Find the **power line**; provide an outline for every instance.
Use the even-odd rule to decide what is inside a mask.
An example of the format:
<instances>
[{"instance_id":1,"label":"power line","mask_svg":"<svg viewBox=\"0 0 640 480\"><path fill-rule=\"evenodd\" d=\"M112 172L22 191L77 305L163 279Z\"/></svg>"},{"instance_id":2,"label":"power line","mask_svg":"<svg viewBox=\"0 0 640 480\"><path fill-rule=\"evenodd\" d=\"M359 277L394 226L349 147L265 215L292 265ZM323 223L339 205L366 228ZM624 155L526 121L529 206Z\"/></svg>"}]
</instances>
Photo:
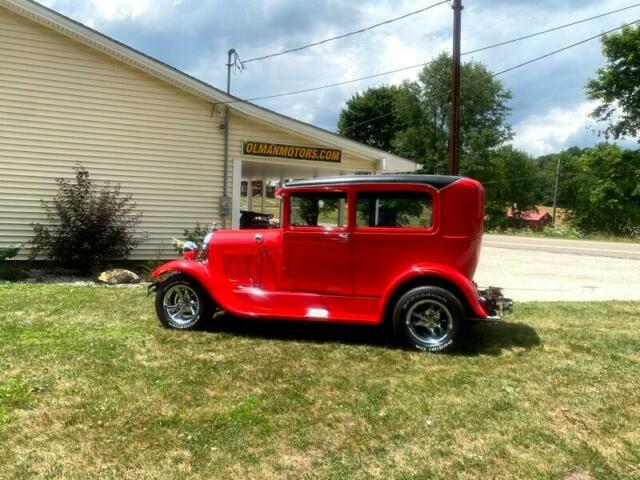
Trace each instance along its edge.
<instances>
[{"instance_id":1,"label":"power line","mask_svg":"<svg viewBox=\"0 0 640 480\"><path fill-rule=\"evenodd\" d=\"M378 27L389 24L426 11L449 2L449 0L443 0L420 9L410 12L398 17L393 18L364 28L308 44L298 47L274 53L252 58L244 61L245 64L250 62L259 61L299 51L333 41L369 31Z\"/></svg>"},{"instance_id":2,"label":"power line","mask_svg":"<svg viewBox=\"0 0 640 480\"><path fill-rule=\"evenodd\" d=\"M564 28L582 23L635 7L640 6L640 3L625 7L619 9L576 21L535 33L513 39L462 53L461 55L467 55L516 42L537 36ZM379 115L368 120L356 123L346 127L343 131L350 130L357 127L374 121L383 118L390 116L397 113L397 109L393 111ZM406 69L416 68L425 65L423 62L423 64L406 67ZM396 70L391 73L395 73L400 70ZM379 74L384 75L385 73Z\"/></svg>"},{"instance_id":3,"label":"power line","mask_svg":"<svg viewBox=\"0 0 640 480\"><path fill-rule=\"evenodd\" d=\"M492 77L495 77L543 59L590 41L626 27L632 25L639 23L640 19L639 19L622 26L607 31L583 40L548 53L513 66L493 74ZM394 110L385 114L379 115L368 120L363 121L345 128L343 131L349 130L358 126L364 125L378 119L393 115L393 114L397 113L397 109Z\"/></svg>"},{"instance_id":4,"label":"power line","mask_svg":"<svg viewBox=\"0 0 640 480\"><path fill-rule=\"evenodd\" d=\"M424 66L427 63L423 62L423 63L388 71L378 73L362 77L357 78L310 88L296 91L251 98L244 100L247 101L255 101L275 98L311 92L343 85L357 82L404 71ZM237 100L234 102L241 101L243 100Z\"/></svg>"},{"instance_id":5,"label":"power line","mask_svg":"<svg viewBox=\"0 0 640 480\"><path fill-rule=\"evenodd\" d=\"M479 52L513 43L548 33L576 25L626 10L640 6L640 2L632 5L607 12L594 16L551 28L538 32L519 37L513 39L483 47L462 53L462 55L468 55Z\"/></svg>"},{"instance_id":6,"label":"power line","mask_svg":"<svg viewBox=\"0 0 640 480\"><path fill-rule=\"evenodd\" d=\"M277 98L311 92L357 82L412 69L422 67L428 63L428 61L418 64L378 73L362 77L300 90L271 95L256 97L245 99L237 99L224 102L218 102L219 105L231 104L241 102L247 102ZM607 31L553 51L541 56L534 58L493 74L492 76L495 77L551 56L561 52L580 45L618 30L630 25L640 22L640 19ZM371 119L349 126L344 131L369 123L378 119L393 115L396 110L376 116ZM528 37L521 37L521 39L528 38ZM576 24L567 24L566 26Z\"/></svg>"},{"instance_id":7,"label":"power line","mask_svg":"<svg viewBox=\"0 0 640 480\"><path fill-rule=\"evenodd\" d=\"M397 109L394 109L393 111L383 114L377 116L372 118L349 126L342 130L345 131L350 130L359 126L367 124L379 119L387 117L397 113Z\"/></svg>"},{"instance_id":8,"label":"power line","mask_svg":"<svg viewBox=\"0 0 640 480\"><path fill-rule=\"evenodd\" d=\"M242 99L231 100L227 102L218 102L222 105L247 101L258 101L312 92L367 80L400 72L425 66L428 62L427 61L418 64L373 74L365 76L310 88L276 94ZM497 76L520 67L548 57L569 49L623 28L625 26L621 26L607 31L594 36L540 56L509 68L492 75ZM483 47L484 50L505 44L505 42L491 46ZM526 36L506 42L509 43L531 37ZM576 24L576 21L574 23L552 29L550 31ZM640 21L639 19L626 25L632 25ZM544 32L539 32L531 35L539 35Z\"/></svg>"},{"instance_id":9,"label":"power line","mask_svg":"<svg viewBox=\"0 0 640 480\"><path fill-rule=\"evenodd\" d=\"M549 173L542 172L537 174L524 176L514 177L509 177L502 179L497 180L481 181L482 185L487 185L501 183L503 182L516 181L541 178L539 179L553 179L557 177L556 173L549 174ZM579 171L581 172L572 172L560 173L558 176L561 178L567 178L586 175L591 175L590 172ZM395 172L393 173L411 174L415 173L415 171L405 171L401 172Z\"/></svg>"},{"instance_id":10,"label":"power line","mask_svg":"<svg viewBox=\"0 0 640 480\"><path fill-rule=\"evenodd\" d=\"M534 175L523 176L517 177L511 177L503 179L486 181L481 182L483 185L500 183L504 182L524 180L540 178L543 179L560 177L561 178L565 178L578 176L585 175L590 175L590 172L568 172L563 174L562 173L557 175L556 173L551 174L545 173L541 173Z\"/></svg>"},{"instance_id":11,"label":"power line","mask_svg":"<svg viewBox=\"0 0 640 480\"><path fill-rule=\"evenodd\" d=\"M608 34L626 27L640 22L640 19L639 19L625 25L607 31L572 44L566 46L543 55L529 60L503 70L493 74L493 77L503 74L521 67L551 56L574 47L581 45L590 41L604 36Z\"/></svg>"},{"instance_id":12,"label":"power line","mask_svg":"<svg viewBox=\"0 0 640 480\"><path fill-rule=\"evenodd\" d=\"M508 15L501 18L479 29L475 30L470 33L465 33L463 37L463 41L465 41L472 37L497 25L506 21L514 18L518 18L527 10L534 10L545 0L536 0L532 5L528 5L524 8L517 10L515 14Z\"/></svg>"}]
</instances>

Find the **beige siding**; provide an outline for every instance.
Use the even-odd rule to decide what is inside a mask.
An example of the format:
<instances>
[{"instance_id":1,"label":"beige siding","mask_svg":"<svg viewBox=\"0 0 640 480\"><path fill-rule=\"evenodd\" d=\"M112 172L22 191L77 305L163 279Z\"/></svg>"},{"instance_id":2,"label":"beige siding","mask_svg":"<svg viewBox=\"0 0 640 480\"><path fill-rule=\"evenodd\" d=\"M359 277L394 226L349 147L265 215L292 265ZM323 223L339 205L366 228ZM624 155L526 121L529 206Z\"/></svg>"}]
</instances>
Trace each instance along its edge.
<instances>
[{"instance_id":1,"label":"beige siding","mask_svg":"<svg viewBox=\"0 0 640 480\"><path fill-rule=\"evenodd\" d=\"M0 247L28 242L32 233L31 223L46 221L39 201L50 199L56 192L56 177L72 177L72 167L79 162L89 169L94 180L121 183L124 191L132 194L144 218L137 234L149 236L132 257L138 259L172 255L171 240L196 223L222 222L218 213L223 181L223 131L219 127L221 118L210 102L50 29L0 7ZM241 142L248 139L297 144L331 146L245 116L233 115L231 121L228 193L231 197L233 159L242 159ZM343 161L339 168L348 171L370 171L376 168L376 161L343 150ZM295 161L296 164L321 169L322 163ZM29 251L25 246L22 257Z\"/></svg>"},{"instance_id":2,"label":"beige siding","mask_svg":"<svg viewBox=\"0 0 640 480\"><path fill-rule=\"evenodd\" d=\"M162 248L165 256L172 253L170 239L197 222L218 221L218 199L222 192L222 135L217 119L211 117L210 103L4 9L0 10L0 246L28 241L31 235L30 223L44 220L40 199L49 199L56 192L55 177L72 175L72 168L78 161L86 166L97 181L121 182L124 191L132 194L144 218L138 233L148 232L149 237L135 253L133 258L151 258Z\"/></svg>"}]
</instances>

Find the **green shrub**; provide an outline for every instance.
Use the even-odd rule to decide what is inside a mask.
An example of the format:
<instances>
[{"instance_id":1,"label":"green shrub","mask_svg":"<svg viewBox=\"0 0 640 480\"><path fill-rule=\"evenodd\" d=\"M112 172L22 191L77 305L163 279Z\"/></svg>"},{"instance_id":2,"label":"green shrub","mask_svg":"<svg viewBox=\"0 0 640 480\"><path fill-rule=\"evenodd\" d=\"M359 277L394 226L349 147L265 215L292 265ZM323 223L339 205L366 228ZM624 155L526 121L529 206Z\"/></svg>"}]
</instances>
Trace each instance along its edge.
<instances>
[{"instance_id":1,"label":"green shrub","mask_svg":"<svg viewBox=\"0 0 640 480\"><path fill-rule=\"evenodd\" d=\"M145 278L149 281L151 273L166 261L162 257L163 244L161 241L160 247L156 250L153 258L149 259L142 264L142 271Z\"/></svg>"},{"instance_id":2,"label":"green shrub","mask_svg":"<svg viewBox=\"0 0 640 480\"><path fill-rule=\"evenodd\" d=\"M136 226L141 222L141 213L134 213L135 205L130 194L122 194L120 185L111 186L108 181L100 190L91 180L89 173L82 165L75 167L75 182L58 177L59 190L51 203L42 201L50 226L33 223L34 235L31 254L31 260L42 254L62 267L76 269L86 274L94 267L104 266L107 262L124 260L141 241L134 237Z\"/></svg>"},{"instance_id":3,"label":"green shrub","mask_svg":"<svg viewBox=\"0 0 640 480\"><path fill-rule=\"evenodd\" d=\"M11 268L0 266L0 280L5 281L13 282L17 281L21 281L26 279L30 276L23 270L18 268Z\"/></svg>"},{"instance_id":4,"label":"green shrub","mask_svg":"<svg viewBox=\"0 0 640 480\"><path fill-rule=\"evenodd\" d=\"M20 250L21 246L10 246L12 247L4 248L0 248L0 266L5 261L12 258L16 257Z\"/></svg>"},{"instance_id":5,"label":"green shrub","mask_svg":"<svg viewBox=\"0 0 640 480\"><path fill-rule=\"evenodd\" d=\"M579 239L585 237L584 233L578 229L565 226L546 226L541 232L543 236L548 237L556 238Z\"/></svg>"},{"instance_id":6,"label":"green shrub","mask_svg":"<svg viewBox=\"0 0 640 480\"><path fill-rule=\"evenodd\" d=\"M22 246L12 246L7 248L0 248L0 280L9 281L19 281L27 279L29 275L24 271L18 268L8 267L6 266L5 261L16 257L21 247Z\"/></svg>"}]
</instances>

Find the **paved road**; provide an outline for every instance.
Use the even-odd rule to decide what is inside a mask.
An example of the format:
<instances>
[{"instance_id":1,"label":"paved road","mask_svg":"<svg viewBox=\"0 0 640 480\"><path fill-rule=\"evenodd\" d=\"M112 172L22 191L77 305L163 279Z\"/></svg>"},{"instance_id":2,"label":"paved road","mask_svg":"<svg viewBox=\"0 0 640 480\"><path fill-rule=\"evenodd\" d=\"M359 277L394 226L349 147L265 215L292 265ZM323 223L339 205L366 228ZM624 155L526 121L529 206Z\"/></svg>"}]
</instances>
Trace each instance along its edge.
<instances>
[{"instance_id":1,"label":"paved road","mask_svg":"<svg viewBox=\"0 0 640 480\"><path fill-rule=\"evenodd\" d=\"M517 301L546 301L565 300L572 301L595 300L640 300L640 244L583 241L490 235L485 235L480 261L475 277L480 286L494 285L504 287L507 295Z\"/></svg>"},{"instance_id":2,"label":"paved road","mask_svg":"<svg viewBox=\"0 0 640 480\"><path fill-rule=\"evenodd\" d=\"M488 235L484 235L483 246L509 249L533 251L540 251L582 255L634 259L640 260L640 243L605 242L599 241L576 240L528 237L519 237L503 235Z\"/></svg>"}]
</instances>

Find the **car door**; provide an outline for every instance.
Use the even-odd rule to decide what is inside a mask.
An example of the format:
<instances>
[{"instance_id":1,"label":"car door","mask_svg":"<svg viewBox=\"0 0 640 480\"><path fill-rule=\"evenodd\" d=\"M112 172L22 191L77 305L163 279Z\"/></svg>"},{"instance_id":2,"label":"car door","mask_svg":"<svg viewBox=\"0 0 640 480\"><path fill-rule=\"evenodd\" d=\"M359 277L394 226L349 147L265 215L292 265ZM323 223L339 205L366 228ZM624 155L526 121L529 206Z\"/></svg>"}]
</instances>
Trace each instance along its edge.
<instances>
[{"instance_id":1,"label":"car door","mask_svg":"<svg viewBox=\"0 0 640 480\"><path fill-rule=\"evenodd\" d=\"M351 237L348 220L347 191L332 190L330 191L294 191L289 194L288 203L288 223L284 232L284 274L289 288L295 291L339 295L348 295L352 292Z\"/></svg>"},{"instance_id":2,"label":"car door","mask_svg":"<svg viewBox=\"0 0 640 480\"><path fill-rule=\"evenodd\" d=\"M363 187L355 192L355 216L352 234L354 296L380 297L394 280L417 264L432 260L435 252L433 242L435 227L433 216L433 194L423 187L415 185L377 185L373 187Z\"/></svg>"}]
</instances>

